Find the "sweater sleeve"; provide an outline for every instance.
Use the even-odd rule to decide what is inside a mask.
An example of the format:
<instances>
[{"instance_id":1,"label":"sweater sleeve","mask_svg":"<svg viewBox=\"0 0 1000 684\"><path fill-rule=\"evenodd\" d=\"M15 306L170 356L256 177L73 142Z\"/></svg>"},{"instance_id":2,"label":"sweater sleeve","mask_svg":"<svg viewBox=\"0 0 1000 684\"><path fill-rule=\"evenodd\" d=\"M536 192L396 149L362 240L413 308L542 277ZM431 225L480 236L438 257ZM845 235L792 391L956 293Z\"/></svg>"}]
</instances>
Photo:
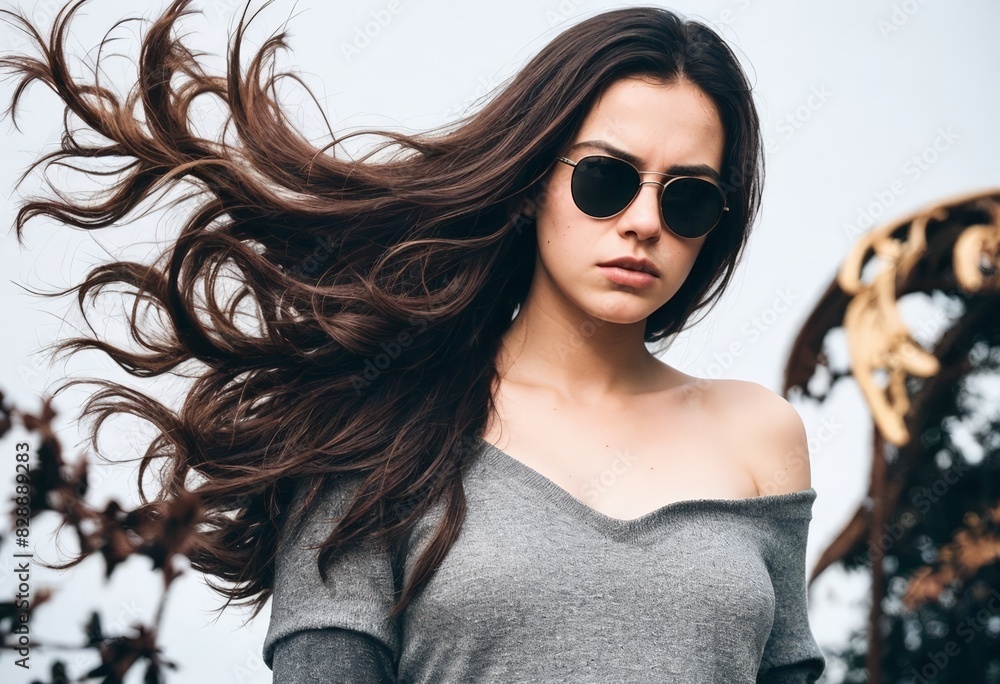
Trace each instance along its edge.
<instances>
[{"instance_id":1,"label":"sweater sleeve","mask_svg":"<svg viewBox=\"0 0 1000 684\"><path fill-rule=\"evenodd\" d=\"M771 631L766 642L757 677L758 684L811 684L817 680L825 668L825 659L813 636L808 619L805 562L806 543L811 512L807 511L805 515L774 520L771 572L775 598L775 612Z\"/></svg>"},{"instance_id":2,"label":"sweater sleeve","mask_svg":"<svg viewBox=\"0 0 1000 684\"><path fill-rule=\"evenodd\" d=\"M318 564L319 548L309 549L304 547L320 543L326 538L352 497L360 478L352 478L327 487L317 498L317 505L295 530L286 522L280 533L275 561L270 621L263 645L262 656L267 666L277 674L274 662L276 642L304 630L324 630L331 628L353 631L372 640L390 657L393 664L398 663L401 647L400 620L389 620L389 614L394 602L394 580L391 559L388 552L370 544L356 545L330 563L325 583L320 577ZM300 480L291 505L296 506L304 496L304 480ZM332 661L338 657L337 648L325 648L321 656ZM373 676L369 673L358 673L357 681L368 681ZM334 631L312 635L308 638L334 637Z\"/></svg>"},{"instance_id":3,"label":"sweater sleeve","mask_svg":"<svg viewBox=\"0 0 1000 684\"><path fill-rule=\"evenodd\" d=\"M336 628L299 630L278 640L273 647L273 681L282 684L302 684L318 682L350 682L354 684L397 684L391 656L381 643L370 636L355 631Z\"/></svg>"}]
</instances>

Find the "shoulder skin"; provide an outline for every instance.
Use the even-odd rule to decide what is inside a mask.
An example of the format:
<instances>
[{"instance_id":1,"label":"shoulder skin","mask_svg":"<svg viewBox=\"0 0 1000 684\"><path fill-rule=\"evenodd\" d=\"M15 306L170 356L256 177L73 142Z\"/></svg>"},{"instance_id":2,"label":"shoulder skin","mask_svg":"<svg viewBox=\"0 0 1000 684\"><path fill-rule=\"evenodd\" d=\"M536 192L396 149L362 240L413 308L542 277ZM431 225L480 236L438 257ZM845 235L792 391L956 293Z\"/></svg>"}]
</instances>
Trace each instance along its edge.
<instances>
[{"instance_id":1,"label":"shoulder skin","mask_svg":"<svg viewBox=\"0 0 1000 684\"><path fill-rule=\"evenodd\" d=\"M807 435L804 424L796 409L781 395L755 382L729 379L713 381L709 402L722 418L725 438L737 452L743 454L744 462L753 475L760 495L774 495L804 490L812 487Z\"/></svg>"}]
</instances>

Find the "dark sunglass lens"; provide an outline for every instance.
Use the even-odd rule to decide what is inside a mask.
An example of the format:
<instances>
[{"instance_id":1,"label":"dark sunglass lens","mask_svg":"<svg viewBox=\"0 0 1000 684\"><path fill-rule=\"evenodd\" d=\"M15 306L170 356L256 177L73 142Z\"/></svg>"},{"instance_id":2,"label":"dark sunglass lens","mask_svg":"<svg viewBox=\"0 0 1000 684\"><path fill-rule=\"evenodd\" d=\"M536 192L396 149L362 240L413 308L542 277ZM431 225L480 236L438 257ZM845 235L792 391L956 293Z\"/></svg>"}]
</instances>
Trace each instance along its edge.
<instances>
[{"instance_id":1,"label":"dark sunglass lens","mask_svg":"<svg viewBox=\"0 0 1000 684\"><path fill-rule=\"evenodd\" d=\"M639 187L639 174L630 164L618 159L600 156L583 157L577 164L572 175L571 189L574 201L583 212L593 217L602 218L614 215L626 207L635 196Z\"/></svg>"},{"instance_id":2,"label":"dark sunglass lens","mask_svg":"<svg viewBox=\"0 0 1000 684\"><path fill-rule=\"evenodd\" d=\"M662 197L663 218L671 230L682 237L695 238L705 235L717 224L724 210L725 198L719 187L708 181L696 178L679 178L669 183L664 190Z\"/></svg>"}]
</instances>

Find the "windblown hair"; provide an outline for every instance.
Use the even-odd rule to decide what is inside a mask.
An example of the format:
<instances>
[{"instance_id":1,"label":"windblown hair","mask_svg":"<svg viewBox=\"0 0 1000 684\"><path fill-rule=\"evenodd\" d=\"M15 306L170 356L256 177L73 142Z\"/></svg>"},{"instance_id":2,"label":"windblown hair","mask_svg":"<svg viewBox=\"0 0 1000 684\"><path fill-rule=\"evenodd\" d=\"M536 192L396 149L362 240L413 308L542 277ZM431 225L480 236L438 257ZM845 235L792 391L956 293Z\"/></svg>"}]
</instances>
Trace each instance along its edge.
<instances>
[{"instance_id":1,"label":"windblown hair","mask_svg":"<svg viewBox=\"0 0 1000 684\"><path fill-rule=\"evenodd\" d=\"M71 19L85 0L63 7L47 39L24 17L6 11L7 20L28 33L40 55L6 55L0 66L20 76L9 110L15 120L18 101L32 81L41 81L57 93L67 107L61 146L28 168L58 164L79 168L101 187L83 199L55 189L54 197L24 201L15 219L19 242L26 222L40 215L87 230L133 221L137 208L161 200L171 188L188 188L197 205L156 265L119 261L94 267L77 289L80 308L105 286L120 282L136 292L128 332L145 353L135 353L86 336L62 341L58 350L100 349L135 377L157 376L194 363L199 370L178 411L134 389L101 379L76 380L100 385L82 411L95 416L92 440L110 415L127 411L150 422L158 432L141 459L139 491L143 506L155 506L188 491L188 479L195 478L204 516L187 554L193 568L228 583L212 587L232 601L250 600L256 617L271 594L277 537L285 516L300 521L330 478L358 476L358 493L321 548L320 572L347 544L369 540L404 549L414 524L436 500L444 500L442 521L405 587L397 583L395 618L436 570L459 533L466 510L460 470L491 414L499 341L528 292L536 256L535 225L525 208L544 201L544 179L601 92L621 77L642 75L668 83L685 79L699 86L716 105L726 134L722 176L730 210L708 237L680 291L646 320L645 341L667 340L688 326L694 313L714 305L731 278L759 207L764 168L759 123L748 81L732 51L711 28L661 8L637 7L609 11L581 21L559 34L472 115L417 136L385 130L357 131L319 148L291 123L278 102L277 83L275 53L287 47L285 31L270 37L244 68L241 47L248 23L246 11L231 36L224 75L211 75L177 35L178 20L191 13L190 0L175 0L142 36L137 82L124 98L99 82L82 82L71 75L65 48ZM215 139L195 133L192 102L211 94L227 107L227 123ZM382 137L380 145L357 161L336 156L336 144L363 133ZM161 490L151 502L142 490L143 472L158 458L166 459ZM240 289L228 303L219 301L218 278L226 270L239 274ZM153 332L139 322L138 302L154 306L165 329ZM250 331L235 322L244 299L253 303L258 328ZM307 478L308 498L301 509L289 511L298 478ZM196 302L200 280L206 296Z\"/></svg>"}]
</instances>

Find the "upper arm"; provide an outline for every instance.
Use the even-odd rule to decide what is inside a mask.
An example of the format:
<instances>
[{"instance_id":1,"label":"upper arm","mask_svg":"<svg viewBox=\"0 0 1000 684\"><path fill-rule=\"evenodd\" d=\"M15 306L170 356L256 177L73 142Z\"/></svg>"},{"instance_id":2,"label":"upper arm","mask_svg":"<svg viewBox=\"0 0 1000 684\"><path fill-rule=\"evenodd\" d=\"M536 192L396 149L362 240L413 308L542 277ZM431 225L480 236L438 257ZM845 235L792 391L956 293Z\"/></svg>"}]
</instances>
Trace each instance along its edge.
<instances>
[{"instance_id":1,"label":"upper arm","mask_svg":"<svg viewBox=\"0 0 1000 684\"><path fill-rule=\"evenodd\" d=\"M285 524L280 536L275 560L270 622L261 653L266 664L273 669L274 648L279 641L297 632L335 628L357 632L379 643L395 663L400 651L401 629L399 619L390 619L389 614L395 602L393 564L388 552L369 543L342 552L328 567L325 581L320 575L318 563L319 549L308 548L324 540L332 528L331 518L335 518L344 510L356 483L331 486L322 494L317 508L309 512L303 525L292 533ZM336 658L336 653L326 653L327 658Z\"/></svg>"},{"instance_id":2,"label":"upper arm","mask_svg":"<svg viewBox=\"0 0 1000 684\"><path fill-rule=\"evenodd\" d=\"M747 465L753 474L760 495L775 495L808 489L812 486L807 434L802 420L796 409L782 396L755 382L733 380L731 386L730 400L727 404L742 449L746 449Z\"/></svg>"},{"instance_id":3,"label":"upper arm","mask_svg":"<svg viewBox=\"0 0 1000 684\"><path fill-rule=\"evenodd\" d=\"M775 597L774 617L762 657L757 678L758 684L805 684L815 682L825 669L825 660L809 626L805 558L810 516L804 513L767 520L767 556ZM780 395L761 385L748 381L732 380L726 382L724 417L732 431L730 438L747 456L747 462L761 495L775 495L810 489L811 479L807 435L803 421L794 407Z\"/></svg>"}]
</instances>

